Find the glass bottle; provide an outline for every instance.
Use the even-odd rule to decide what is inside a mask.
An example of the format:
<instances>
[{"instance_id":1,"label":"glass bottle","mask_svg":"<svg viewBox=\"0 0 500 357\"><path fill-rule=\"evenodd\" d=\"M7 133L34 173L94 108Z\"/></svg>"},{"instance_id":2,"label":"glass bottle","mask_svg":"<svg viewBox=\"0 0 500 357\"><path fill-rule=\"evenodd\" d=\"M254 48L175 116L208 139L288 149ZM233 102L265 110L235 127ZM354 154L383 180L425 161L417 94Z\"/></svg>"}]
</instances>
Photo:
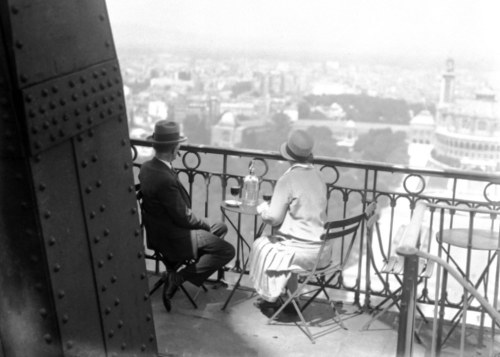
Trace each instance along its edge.
<instances>
[{"instance_id":1,"label":"glass bottle","mask_svg":"<svg viewBox=\"0 0 500 357\"><path fill-rule=\"evenodd\" d=\"M244 177L243 183L242 200L243 204L249 206L253 206L257 204L259 195L259 179L254 173L254 163L252 159L249 166L249 174Z\"/></svg>"}]
</instances>

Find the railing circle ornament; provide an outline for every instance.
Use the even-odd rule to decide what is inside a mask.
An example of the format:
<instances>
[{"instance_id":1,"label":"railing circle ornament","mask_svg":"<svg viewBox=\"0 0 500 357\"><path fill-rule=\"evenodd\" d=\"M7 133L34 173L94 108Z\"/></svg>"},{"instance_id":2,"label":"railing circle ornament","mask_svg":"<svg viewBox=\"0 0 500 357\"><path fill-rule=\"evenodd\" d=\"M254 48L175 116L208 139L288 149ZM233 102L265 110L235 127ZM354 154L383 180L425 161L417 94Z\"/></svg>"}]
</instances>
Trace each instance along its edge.
<instances>
[{"instance_id":1,"label":"railing circle ornament","mask_svg":"<svg viewBox=\"0 0 500 357\"><path fill-rule=\"evenodd\" d=\"M420 175L414 174L410 174L405 178L403 182L403 186L406 192L410 194L417 195L422 193L425 189L426 183L424 178Z\"/></svg>"},{"instance_id":2,"label":"railing circle ornament","mask_svg":"<svg viewBox=\"0 0 500 357\"><path fill-rule=\"evenodd\" d=\"M500 185L496 183L490 182L485 187L483 193L484 197L488 202L492 204L499 205L500 203Z\"/></svg>"},{"instance_id":3,"label":"railing circle ornament","mask_svg":"<svg viewBox=\"0 0 500 357\"><path fill-rule=\"evenodd\" d=\"M138 149L134 146L136 145L131 145L132 157L132 161L135 161L138 157Z\"/></svg>"},{"instance_id":4,"label":"railing circle ornament","mask_svg":"<svg viewBox=\"0 0 500 357\"><path fill-rule=\"evenodd\" d=\"M320 171L323 175L324 178L327 183L328 184L333 185L339 180L340 176L339 172L337 168L333 166L321 166ZM330 175L329 171L333 172Z\"/></svg>"},{"instance_id":5,"label":"railing circle ornament","mask_svg":"<svg viewBox=\"0 0 500 357\"><path fill-rule=\"evenodd\" d=\"M262 158L253 158L252 160L254 163L255 172L256 176L261 177L265 177L263 176L267 175L269 168L268 164L266 160ZM259 161L261 164L256 165ZM261 172L262 170L262 174Z\"/></svg>"},{"instance_id":6,"label":"railing circle ornament","mask_svg":"<svg viewBox=\"0 0 500 357\"><path fill-rule=\"evenodd\" d=\"M190 151L186 152L182 155L182 160L184 167L190 170L196 170L201 164L201 158L198 152L188 152ZM192 162L196 160L196 163Z\"/></svg>"}]
</instances>

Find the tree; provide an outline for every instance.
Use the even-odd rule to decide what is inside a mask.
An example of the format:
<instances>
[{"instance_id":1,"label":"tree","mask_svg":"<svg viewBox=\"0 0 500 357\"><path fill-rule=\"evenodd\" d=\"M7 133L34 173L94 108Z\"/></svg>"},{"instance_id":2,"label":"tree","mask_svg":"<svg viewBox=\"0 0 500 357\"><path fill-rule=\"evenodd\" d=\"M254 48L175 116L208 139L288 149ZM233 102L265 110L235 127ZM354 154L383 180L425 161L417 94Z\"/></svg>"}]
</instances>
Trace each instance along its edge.
<instances>
[{"instance_id":1,"label":"tree","mask_svg":"<svg viewBox=\"0 0 500 357\"><path fill-rule=\"evenodd\" d=\"M312 126L307 128L307 132L314 138L315 143L314 150L314 154L317 156L321 156L332 157L337 156L337 141L331 136L333 135L331 131L328 127L324 126L316 127L318 126Z\"/></svg>"},{"instance_id":2,"label":"tree","mask_svg":"<svg viewBox=\"0 0 500 357\"><path fill-rule=\"evenodd\" d=\"M406 133L399 131L393 134L392 129L388 128L386 129L370 130L369 132L360 136L359 137L354 146L354 150L361 153L361 159L369 161L406 165L409 161L408 150L408 146L406 142Z\"/></svg>"}]
</instances>

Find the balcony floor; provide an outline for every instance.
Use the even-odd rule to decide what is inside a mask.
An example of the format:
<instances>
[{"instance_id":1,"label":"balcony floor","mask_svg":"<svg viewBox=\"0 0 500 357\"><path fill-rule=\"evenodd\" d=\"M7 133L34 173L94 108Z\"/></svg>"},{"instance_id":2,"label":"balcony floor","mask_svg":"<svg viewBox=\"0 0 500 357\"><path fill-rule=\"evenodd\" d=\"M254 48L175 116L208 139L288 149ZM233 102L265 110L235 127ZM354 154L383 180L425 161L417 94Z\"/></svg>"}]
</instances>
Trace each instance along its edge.
<instances>
[{"instance_id":1,"label":"balcony floor","mask_svg":"<svg viewBox=\"0 0 500 357\"><path fill-rule=\"evenodd\" d=\"M166 356L325 356L394 356L396 351L397 335L394 313L385 314L383 320L375 320L369 329L361 332L361 328L370 318L370 314L356 314L357 308L348 299L342 308L344 323L348 330L344 330L330 319L331 311L328 305L323 303L316 303L307 310L306 318L312 318L319 323L310 327L317 343L312 344L306 335L294 323L294 318L283 318L279 324L268 325L266 316L253 305L258 297L248 289L238 289L225 312L220 310L230 291L227 287L207 284L208 292L201 291L196 299L199 309L194 309L182 292L178 291L172 300L172 311L167 313L161 301L161 292L156 292L152 297L152 302L159 353ZM424 348L417 344L413 356L424 356ZM231 284L237 278L236 274L226 272L226 279ZM190 284L184 284L194 295L198 290ZM152 285L157 276L152 276L150 280ZM248 286L244 278L243 285Z\"/></svg>"}]
</instances>

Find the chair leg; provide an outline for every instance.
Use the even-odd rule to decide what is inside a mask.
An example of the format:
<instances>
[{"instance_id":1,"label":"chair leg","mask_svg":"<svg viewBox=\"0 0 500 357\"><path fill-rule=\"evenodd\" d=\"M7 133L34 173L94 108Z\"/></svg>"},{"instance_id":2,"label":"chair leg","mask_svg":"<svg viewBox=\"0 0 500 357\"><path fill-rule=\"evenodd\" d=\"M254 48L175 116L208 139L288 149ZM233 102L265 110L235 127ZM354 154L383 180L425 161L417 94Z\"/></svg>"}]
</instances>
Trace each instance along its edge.
<instances>
[{"instance_id":1,"label":"chair leg","mask_svg":"<svg viewBox=\"0 0 500 357\"><path fill-rule=\"evenodd\" d=\"M198 307L194 300L191 296L187 291L183 285L180 285L180 288L189 300L195 309L199 308Z\"/></svg>"},{"instance_id":2,"label":"chair leg","mask_svg":"<svg viewBox=\"0 0 500 357\"><path fill-rule=\"evenodd\" d=\"M295 300L297 293L302 290L299 288L293 293L287 292L288 298L279 308L268 320L268 324L271 324L278 316L289 303L292 303L302 323L302 325L296 323L299 327L301 326L304 328L304 332L313 344L315 343L314 338L302 313L299 305Z\"/></svg>"},{"instance_id":3,"label":"chair leg","mask_svg":"<svg viewBox=\"0 0 500 357\"><path fill-rule=\"evenodd\" d=\"M158 279L152 288L149 293L150 296L166 282L167 276L166 274L163 274L161 278Z\"/></svg>"}]
</instances>

